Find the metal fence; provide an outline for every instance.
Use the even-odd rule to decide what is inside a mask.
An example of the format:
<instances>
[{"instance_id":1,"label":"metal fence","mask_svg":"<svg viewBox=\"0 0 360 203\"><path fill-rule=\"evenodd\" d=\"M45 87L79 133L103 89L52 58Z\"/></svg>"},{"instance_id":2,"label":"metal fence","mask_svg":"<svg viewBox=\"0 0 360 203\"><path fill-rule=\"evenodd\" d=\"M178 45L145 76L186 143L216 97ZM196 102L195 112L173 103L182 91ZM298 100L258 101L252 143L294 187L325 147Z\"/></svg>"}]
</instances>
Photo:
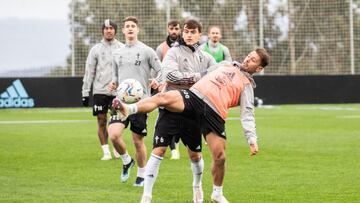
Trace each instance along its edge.
<instances>
[{"instance_id":1,"label":"metal fence","mask_svg":"<svg viewBox=\"0 0 360 203\"><path fill-rule=\"evenodd\" d=\"M219 25L222 30L222 43L229 47L233 59L240 60L255 47L260 46L267 48L272 56L270 65L264 71L264 75L327 75L360 74L360 16L359 1L345 0L328 0L324 1L304 0L158 0L73 0L70 5L69 22L72 33L71 53L67 59L67 66L54 68L43 76L83 76L86 58L89 50L93 45L101 40L101 25L104 19L109 18L113 19L121 25L121 20L126 16L132 15L138 17L140 21L140 29L139 40L154 48L166 38L166 24L169 19L176 19L197 18L203 25L203 35L207 36L207 26L212 25ZM124 41L120 28L117 37L120 41Z\"/></svg>"}]
</instances>

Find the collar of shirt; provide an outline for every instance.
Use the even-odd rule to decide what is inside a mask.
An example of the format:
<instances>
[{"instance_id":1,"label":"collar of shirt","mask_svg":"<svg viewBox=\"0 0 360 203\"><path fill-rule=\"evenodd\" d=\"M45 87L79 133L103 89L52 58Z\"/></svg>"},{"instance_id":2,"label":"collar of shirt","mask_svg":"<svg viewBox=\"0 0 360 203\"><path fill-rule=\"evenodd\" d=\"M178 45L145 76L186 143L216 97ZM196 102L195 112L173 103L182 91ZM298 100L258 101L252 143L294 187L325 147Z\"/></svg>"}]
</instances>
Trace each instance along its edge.
<instances>
[{"instance_id":1,"label":"collar of shirt","mask_svg":"<svg viewBox=\"0 0 360 203\"><path fill-rule=\"evenodd\" d=\"M169 34L166 39L166 42L169 47L173 47L175 43L178 39L174 40L171 39Z\"/></svg>"},{"instance_id":2,"label":"collar of shirt","mask_svg":"<svg viewBox=\"0 0 360 203\"><path fill-rule=\"evenodd\" d=\"M136 45L137 43L138 45L138 40L130 43L129 42L125 42L125 46L128 47L132 47Z\"/></svg>"},{"instance_id":3,"label":"collar of shirt","mask_svg":"<svg viewBox=\"0 0 360 203\"><path fill-rule=\"evenodd\" d=\"M103 38L101 41L102 43L106 45L110 45L114 44L117 40L115 38L110 41L107 40Z\"/></svg>"},{"instance_id":4,"label":"collar of shirt","mask_svg":"<svg viewBox=\"0 0 360 203\"><path fill-rule=\"evenodd\" d=\"M242 71L242 67L241 63L237 62L238 61L233 61L232 64L234 66L238 68L239 68L239 69L249 80L251 84L254 89L256 88L256 84L254 80L252 75L247 72L243 70Z\"/></svg>"},{"instance_id":5,"label":"collar of shirt","mask_svg":"<svg viewBox=\"0 0 360 203\"><path fill-rule=\"evenodd\" d=\"M192 45L187 45L182 37L180 37L180 39L178 41L179 45L185 46L189 48L190 48L191 51L194 52L199 48L200 44L199 42L196 43Z\"/></svg>"}]
</instances>

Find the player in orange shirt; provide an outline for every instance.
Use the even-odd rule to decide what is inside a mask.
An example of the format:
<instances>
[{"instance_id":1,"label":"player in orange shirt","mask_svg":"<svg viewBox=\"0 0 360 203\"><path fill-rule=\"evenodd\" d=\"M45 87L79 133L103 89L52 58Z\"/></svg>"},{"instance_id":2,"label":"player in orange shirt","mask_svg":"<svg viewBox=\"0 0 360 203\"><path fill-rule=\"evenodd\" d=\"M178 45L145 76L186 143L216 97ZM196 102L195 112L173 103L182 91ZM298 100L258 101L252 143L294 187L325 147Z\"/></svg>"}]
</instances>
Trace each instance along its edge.
<instances>
[{"instance_id":1,"label":"player in orange shirt","mask_svg":"<svg viewBox=\"0 0 360 203\"><path fill-rule=\"evenodd\" d=\"M245 136L250 147L250 155L256 155L258 151L257 138L255 126L254 105L254 92L255 84L252 75L261 71L264 67L268 65L270 57L266 50L262 48L256 48L254 51L250 52L241 64L236 62L229 64L220 66L213 71L207 74L196 83L188 90L174 90L164 93L160 93L148 98L141 100L134 104L122 104L119 99L114 99L113 103L113 107L118 109L119 116L125 118L130 115L140 112L145 113L152 111L160 106L163 107L169 111L181 113L185 116L194 117L195 115L205 137L212 155L213 163L212 162L213 191L211 197L214 202L224 203L228 202L224 196L222 190L223 181L225 172L225 146L226 142L225 123L229 108L240 105L241 109L241 120Z\"/></svg>"}]
</instances>

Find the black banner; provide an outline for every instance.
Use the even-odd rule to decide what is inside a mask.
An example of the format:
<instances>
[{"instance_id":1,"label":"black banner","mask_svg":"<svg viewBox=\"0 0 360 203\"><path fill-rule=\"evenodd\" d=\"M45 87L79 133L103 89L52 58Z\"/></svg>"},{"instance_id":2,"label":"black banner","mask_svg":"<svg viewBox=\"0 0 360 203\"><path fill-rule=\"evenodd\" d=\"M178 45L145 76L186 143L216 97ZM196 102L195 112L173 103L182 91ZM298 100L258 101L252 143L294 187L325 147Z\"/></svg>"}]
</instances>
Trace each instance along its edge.
<instances>
[{"instance_id":1,"label":"black banner","mask_svg":"<svg viewBox=\"0 0 360 203\"><path fill-rule=\"evenodd\" d=\"M77 107L81 106L81 94L82 78L77 77L75 78L0 78L0 108L10 108L43 107Z\"/></svg>"},{"instance_id":2,"label":"black banner","mask_svg":"<svg viewBox=\"0 0 360 203\"><path fill-rule=\"evenodd\" d=\"M304 104L327 103L360 103L360 75L343 75L339 76L258 76L254 78L257 84L257 88L255 90L255 95L263 100L265 104Z\"/></svg>"},{"instance_id":3,"label":"black banner","mask_svg":"<svg viewBox=\"0 0 360 203\"><path fill-rule=\"evenodd\" d=\"M255 95L263 100L264 104L289 104L324 103L360 103L360 74L353 76L256 76L255 79L257 86L255 90ZM20 108L43 107L81 107L81 94L82 78L78 77L71 77L69 78L0 78L0 108Z\"/></svg>"}]
</instances>

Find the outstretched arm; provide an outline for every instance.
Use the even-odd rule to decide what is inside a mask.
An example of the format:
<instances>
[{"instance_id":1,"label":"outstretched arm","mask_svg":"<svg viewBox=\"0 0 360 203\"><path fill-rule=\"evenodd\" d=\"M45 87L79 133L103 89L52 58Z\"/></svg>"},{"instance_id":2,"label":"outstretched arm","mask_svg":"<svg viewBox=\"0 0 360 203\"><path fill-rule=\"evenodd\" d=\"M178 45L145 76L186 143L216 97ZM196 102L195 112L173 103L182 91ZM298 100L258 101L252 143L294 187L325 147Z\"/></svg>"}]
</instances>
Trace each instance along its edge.
<instances>
[{"instance_id":1,"label":"outstretched arm","mask_svg":"<svg viewBox=\"0 0 360 203\"><path fill-rule=\"evenodd\" d=\"M89 53L86 61L85 74L83 78L82 95L84 97L89 97L89 95L90 89L94 80L96 72L96 68L98 61L98 60L95 47L93 47L90 51Z\"/></svg>"},{"instance_id":2,"label":"outstretched arm","mask_svg":"<svg viewBox=\"0 0 360 203\"><path fill-rule=\"evenodd\" d=\"M250 155L256 155L258 151L257 139L256 130L255 118L253 100L254 97L253 90L250 84L249 84L245 86L245 88L241 94L240 102L241 114L241 120L244 133L250 148Z\"/></svg>"}]
</instances>

